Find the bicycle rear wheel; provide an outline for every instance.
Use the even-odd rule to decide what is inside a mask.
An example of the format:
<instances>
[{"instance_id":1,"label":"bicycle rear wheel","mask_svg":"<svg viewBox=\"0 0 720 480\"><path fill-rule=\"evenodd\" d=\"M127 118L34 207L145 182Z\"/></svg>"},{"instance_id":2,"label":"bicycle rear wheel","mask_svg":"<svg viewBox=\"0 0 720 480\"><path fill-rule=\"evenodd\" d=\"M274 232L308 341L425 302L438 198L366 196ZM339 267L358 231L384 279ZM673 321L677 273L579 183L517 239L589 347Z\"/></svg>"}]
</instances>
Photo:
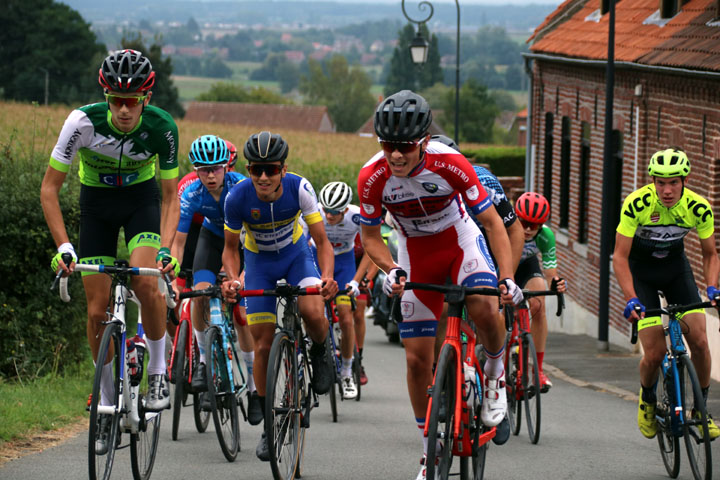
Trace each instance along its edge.
<instances>
[{"instance_id":1,"label":"bicycle rear wheel","mask_svg":"<svg viewBox=\"0 0 720 480\"><path fill-rule=\"evenodd\" d=\"M525 404L526 421L529 437L533 444L537 444L540 437L541 413L541 401L538 365L537 356L533 340L530 333L526 333L522 335L523 374L522 372L523 400Z\"/></svg>"},{"instance_id":2,"label":"bicycle rear wheel","mask_svg":"<svg viewBox=\"0 0 720 480\"><path fill-rule=\"evenodd\" d=\"M201 393L193 393L193 413L196 430L200 433L204 433L206 430L210 420L211 412L209 411L202 410L201 406L202 402L202 395L207 395L206 391ZM199 364L199 349L197 344L193 337L191 345L193 350L192 363L192 368L196 369Z\"/></svg>"},{"instance_id":3,"label":"bicycle rear wheel","mask_svg":"<svg viewBox=\"0 0 720 480\"><path fill-rule=\"evenodd\" d=\"M361 397L361 381L360 383L361 375L361 366L358 347L355 345L352 366L352 373L354 381L356 386L357 392L356 401L360 401Z\"/></svg>"},{"instance_id":4,"label":"bicycle rear wheel","mask_svg":"<svg viewBox=\"0 0 720 480\"><path fill-rule=\"evenodd\" d=\"M296 344L285 332L279 332L274 337L269 356L266 399L266 417L265 426L272 472L275 480L292 480L295 476L300 447L301 425L299 395L297 352ZM303 376L307 375L307 371L303 369Z\"/></svg>"},{"instance_id":5,"label":"bicycle rear wheel","mask_svg":"<svg viewBox=\"0 0 720 480\"><path fill-rule=\"evenodd\" d=\"M234 396L227 366L227 358L223 343L223 335L217 326L208 328L206 336L206 351L207 357L206 366L208 385L208 389L206 393L209 397L215 429L223 454L228 461L233 462L237 456L240 440L240 435L237 403Z\"/></svg>"},{"instance_id":6,"label":"bicycle rear wheel","mask_svg":"<svg viewBox=\"0 0 720 480\"><path fill-rule=\"evenodd\" d=\"M657 439L664 465L668 474L672 478L677 478L680 468L680 442L679 437L673 434L672 420L674 415L673 410L674 400L674 380L672 375L669 371L668 374L659 379L657 395L657 408L656 415L658 418L658 426Z\"/></svg>"},{"instance_id":7,"label":"bicycle rear wheel","mask_svg":"<svg viewBox=\"0 0 720 480\"><path fill-rule=\"evenodd\" d=\"M176 332L176 349L173 355L172 375L174 383L174 389L172 407L172 440L177 440L180 421L180 416L183 404L187 395L186 386L186 381L189 375L189 364L186 352L186 347L189 328L189 323L186 321L181 321Z\"/></svg>"},{"instance_id":8,"label":"bicycle rear wheel","mask_svg":"<svg viewBox=\"0 0 720 480\"><path fill-rule=\"evenodd\" d=\"M509 341L505 348L504 359L506 378L507 414L511 431L515 436L519 435L522 421L522 404L518 386L520 382L518 376L519 371L518 344L516 341Z\"/></svg>"},{"instance_id":9,"label":"bicycle rear wheel","mask_svg":"<svg viewBox=\"0 0 720 480\"><path fill-rule=\"evenodd\" d=\"M106 326L101 341L98 354L90 406L90 415L88 445L88 456L89 476L91 480L104 480L110 478L119 433L118 429L120 416L119 411L120 377L120 365L124 364L119 360L122 353L120 327L116 324L112 323ZM115 409L115 413L98 413L101 399L101 382L103 370L103 364L111 347L114 349L111 372L113 377L112 382L114 386L114 398L104 401ZM97 445L98 441L102 437L107 447Z\"/></svg>"},{"instance_id":10,"label":"bicycle rear wheel","mask_svg":"<svg viewBox=\"0 0 720 480\"><path fill-rule=\"evenodd\" d=\"M140 422L138 426L138 433L131 434L130 451L133 476L135 480L148 480L151 475L156 457L160 431L161 417L161 412L146 412L144 408L144 403L143 399L147 397L147 387L145 387L143 392L138 395L138 407L140 418Z\"/></svg>"},{"instance_id":11,"label":"bicycle rear wheel","mask_svg":"<svg viewBox=\"0 0 720 480\"><path fill-rule=\"evenodd\" d=\"M679 356L680 364L684 370L684 375L679 375L682 381L681 386L682 404L685 415L685 422L683 426L683 434L689 461L695 480L708 480L712 478L712 467L711 440L709 436L708 421L706 407L697 375L693 363L687 354Z\"/></svg>"},{"instance_id":12,"label":"bicycle rear wheel","mask_svg":"<svg viewBox=\"0 0 720 480\"><path fill-rule=\"evenodd\" d=\"M481 400L484 394L483 384L477 383L478 389L474 396L472 408L472 423L471 421L472 449L471 454L472 464L473 480L482 480L484 476L485 463L488 446L487 442L480 444L480 436L488 430L482 423L481 418ZM482 368L481 364L476 364L476 370ZM480 353L476 346L476 356Z\"/></svg>"},{"instance_id":13,"label":"bicycle rear wheel","mask_svg":"<svg viewBox=\"0 0 720 480\"><path fill-rule=\"evenodd\" d=\"M434 381L432 387L432 405L429 418L427 419L428 437L428 442L426 462L426 478L436 478L436 469L438 477L444 480L448 478L453 459L453 442L454 438L453 423L455 411L455 402L456 374L456 353L451 345L447 344L442 348L436 368Z\"/></svg>"},{"instance_id":14,"label":"bicycle rear wheel","mask_svg":"<svg viewBox=\"0 0 720 480\"><path fill-rule=\"evenodd\" d=\"M333 366L332 373L332 385L328 393L329 395L332 420L335 424L338 418L337 401L338 391L342 399L342 388L337 371L338 367L338 358L330 337L330 332L326 338L325 345L329 363Z\"/></svg>"}]
</instances>

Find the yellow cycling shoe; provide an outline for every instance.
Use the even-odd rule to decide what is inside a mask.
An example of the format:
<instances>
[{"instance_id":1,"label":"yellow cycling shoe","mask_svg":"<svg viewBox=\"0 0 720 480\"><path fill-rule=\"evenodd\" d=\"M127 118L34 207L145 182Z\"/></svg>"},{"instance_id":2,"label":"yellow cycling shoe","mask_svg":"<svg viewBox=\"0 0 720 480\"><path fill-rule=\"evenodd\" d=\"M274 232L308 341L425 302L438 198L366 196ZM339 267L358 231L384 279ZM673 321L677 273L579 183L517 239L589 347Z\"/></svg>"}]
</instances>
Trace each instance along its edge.
<instances>
[{"instance_id":1,"label":"yellow cycling shoe","mask_svg":"<svg viewBox=\"0 0 720 480\"><path fill-rule=\"evenodd\" d=\"M641 432L646 438L651 439L655 437L657 432L657 423L655 415L656 408L655 404L645 403L642 398L642 391L641 391L639 400L638 417L638 425Z\"/></svg>"},{"instance_id":2,"label":"yellow cycling shoe","mask_svg":"<svg viewBox=\"0 0 720 480\"><path fill-rule=\"evenodd\" d=\"M720 434L720 429L715 423L712 418L712 417L709 413L707 416L709 436L711 441L717 438ZM700 413L693 408L693 418L698 419L700 418ZM703 432L701 428L699 428L699 433L702 438Z\"/></svg>"}]
</instances>

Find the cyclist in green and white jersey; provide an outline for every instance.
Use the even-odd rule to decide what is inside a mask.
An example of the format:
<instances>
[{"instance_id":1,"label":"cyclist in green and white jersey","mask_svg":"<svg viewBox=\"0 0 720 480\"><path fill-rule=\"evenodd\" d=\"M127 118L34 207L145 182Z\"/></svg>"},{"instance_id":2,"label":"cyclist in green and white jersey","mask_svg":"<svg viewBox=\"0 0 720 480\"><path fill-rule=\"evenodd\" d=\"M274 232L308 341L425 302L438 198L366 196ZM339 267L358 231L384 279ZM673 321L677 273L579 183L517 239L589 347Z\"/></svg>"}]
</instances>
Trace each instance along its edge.
<instances>
[{"instance_id":1,"label":"cyclist in green and white jersey","mask_svg":"<svg viewBox=\"0 0 720 480\"><path fill-rule=\"evenodd\" d=\"M533 192L525 192L515 202L515 211L523 227L525 236L525 243L518 268L514 274L518 285L529 290L547 290L547 284L556 284L558 292L564 292L566 288L565 281L557 276L557 264L555 242L555 236L551 229L544 225L550 214L550 204L543 195ZM552 382L544 373L542 368L548 332L544 296L528 299L531 315L531 333L536 345L541 392L546 393L552 386ZM542 269L538 260L538 253L542 258Z\"/></svg>"},{"instance_id":2,"label":"cyclist in green and white jersey","mask_svg":"<svg viewBox=\"0 0 720 480\"><path fill-rule=\"evenodd\" d=\"M155 77L150 61L137 50L118 50L105 58L99 72L99 82L104 90L106 102L87 105L71 112L66 120L52 154L41 188L41 202L47 223L59 251L52 261L53 271L62 268L68 275L74 268L75 262L112 265L116 256L119 231L123 227L130 256L129 264L136 267L157 267L167 271L178 269L177 261L170 256L170 246L179 220L179 204L177 193L178 164L177 159L178 129L168 112L149 105ZM169 409L169 393L167 385L165 355L165 332L166 308L154 277L138 276L133 279L133 288L142 305L141 310L150 358L148 369L149 395L146 406L150 410ZM106 310L111 281L106 275L82 273L87 300L87 336L94 360L108 362L96 358L106 319ZM74 158L79 159L80 193L80 211L79 260L69 239L59 202L59 193ZM105 405L113 399L112 361L104 364L108 374L102 376L101 404ZM67 266L59 256L63 253L71 253L73 261ZM159 167L162 198L156 180L156 162ZM172 262L163 268L162 259L168 256Z\"/></svg>"},{"instance_id":3,"label":"cyclist in green and white jersey","mask_svg":"<svg viewBox=\"0 0 720 480\"><path fill-rule=\"evenodd\" d=\"M720 296L717 286L720 267L714 232L714 216L708 201L684 186L690 170L690 163L686 153L673 147L655 153L650 160L648 172L653 181L630 194L624 201L617 230L613 264L616 276L627 303L624 314L629 321L637 321L638 336L643 348L643 357L639 365L641 385L638 412L638 427L646 438L654 438L657 432L656 410L656 390L660 366L666 351L666 344L661 317L644 317L645 307L653 309L661 307L657 291L662 291L669 304L684 305L701 302L694 276L684 250L684 238L692 228L696 228L702 251L704 277L709 300L716 301ZM688 329L683 333L706 401L710 383L711 359L707 336L704 309L687 311L681 319ZM709 416L708 420L709 434L712 439L720 437L720 430ZM643 313L638 316L635 310L637 305Z\"/></svg>"}]
</instances>

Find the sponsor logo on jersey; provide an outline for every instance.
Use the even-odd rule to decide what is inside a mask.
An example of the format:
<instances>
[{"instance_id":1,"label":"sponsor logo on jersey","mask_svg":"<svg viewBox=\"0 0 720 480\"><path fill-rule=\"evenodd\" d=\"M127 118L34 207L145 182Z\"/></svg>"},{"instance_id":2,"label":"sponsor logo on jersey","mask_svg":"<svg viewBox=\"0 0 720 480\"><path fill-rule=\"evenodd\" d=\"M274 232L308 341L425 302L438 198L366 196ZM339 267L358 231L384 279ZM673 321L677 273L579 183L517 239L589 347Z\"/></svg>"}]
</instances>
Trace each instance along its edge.
<instances>
[{"instance_id":1,"label":"sponsor logo on jersey","mask_svg":"<svg viewBox=\"0 0 720 480\"><path fill-rule=\"evenodd\" d=\"M470 188L470 189L466 190L466 195L469 200L474 201L478 199L479 195L479 189L475 185Z\"/></svg>"},{"instance_id":2,"label":"sponsor logo on jersey","mask_svg":"<svg viewBox=\"0 0 720 480\"><path fill-rule=\"evenodd\" d=\"M383 166L375 171L367 180L363 189L363 198L368 198L369 193L372 186L375 182L379 178L387 171L387 167Z\"/></svg>"},{"instance_id":3,"label":"sponsor logo on jersey","mask_svg":"<svg viewBox=\"0 0 720 480\"><path fill-rule=\"evenodd\" d=\"M396 191L402 189L403 187L401 184L400 186L393 187L392 186L391 191Z\"/></svg>"},{"instance_id":4,"label":"sponsor logo on jersey","mask_svg":"<svg viewBox=\"0 0 720 480\"><path fill-rule=\"evenodd\" d=\"M407 318L411 317L414 313L414 304L413 302L405 301L401 301L401 313L403 318Z\"/></svg>"},{"instance_id":5,"label":"sponsor logo on jersey","mask_svg":"<svg viewBox=\"0 0 720 480\"><path fill-rule=\"evenodd\" d=\"M353 214L351 218L352 222L356 224L360 224L360 222L361 216L358 214Z\"/></svg>"},{"instance_id":6,"label":"sponsor logo on jersey","mask_svg":"<svg viewBox=\"0 0 720 480\"><path fill-rule=\"evenodd\" d=\"M657 212L655 212L651 214L650 218L651 222L656 223L658 222L660 218L660 214Z\"/></svg>"},{"instance_id":7,"label":"sponsor logo on jersey","mask_svg":"<svg viewBox=\"0 0 720 480\"><path fill-rule=\"evenodd\" d=\"M175 139L173 135L172 131L168 131L165 133L165 137L168 143L169 148L168 157L168 163L171 163L176 157L176 148Z\"/></svg>"},{"instance_id":8,"label":"sponsor logo on jersey","mask_svg":"<svg viewBox=\"0 0 720 480\"><path fill-rule=\"evenodd\" d=\"M259 220L261 216L260 210L255 208L251 209L251 217L256 220Z\"/></svg>"},{"instance_id":9,"label":"sponsor logo on jersey","mask_svg":"<svg viewBox=\"0 0 720 480\"><path fill-rule=\"evenodd\" d=\"M422 185L424 189L430 193L434 193L438 191L439 188L437 184L429 182L423 182Z\"/></svg>"},{"instance_id":10,"label":"sponsor logo on jersey","mask_svg":"<svg viewBox=\"0 0 720 480\"><path fill-rule=\"evenodd\" d=\"M372 215L375 211L375 210L374 206L369 204L363 203L362 205L364 210L370 215Z\"/></svg>"},{"instance_id":11,"label":"sponsor logo on jersey","mask_svg":"<svg viewBox=\"0 0 720 480\"><path fill-rule=\"evenodd\" d=\"M146 141L149 136L149 132L143 132L140 134L140 138Z\"/></svg>"},{"instance_id":12,"label":"sponsor logo on jersey","mask_svg":"<svg viewBox=\"0 0 720 480\"><path fill-rule=\"evenodd\" d=\"M471 259L471 260L463 264L462 268L465 273L471 273L475 271L478 267L478 263L476 259Z\"/></svg>"},{"instance_id":13,"label":"sponsor logo on jersey","mask_svg":"<svg viewBox=\"0 0 720 480\"><path fill-rule=\"evenodd\" d=\"M412 192L401 192L403 193L391 194L383 196L383 202L389 202L400 201L406 198L411 197L415 197L415 194Z\"/></svg>"},{"instance_id":14,"label":"sponsor logo on jersey","mask_svg":"<svg viewBox=\"0 0 720 480\"><path fill-rule=\"evenodd\" d=\"M316 196L316 195L312 186L309 182L305 182L304 185L305 190L314 197Z\"/></svg>"},{"instance_id":15,"label":"sponsor logo on jersey","mask_svg":"<svg viewBox=\"0 0 720 480\"><path fill-rule=\"evenodd\" d=\"M73 156L72 152L74 145L82 133L77 128L71 136L68 141L65 148L64 152L63 152L67 160L72 160Z\"/></svg>"}]
</instances>

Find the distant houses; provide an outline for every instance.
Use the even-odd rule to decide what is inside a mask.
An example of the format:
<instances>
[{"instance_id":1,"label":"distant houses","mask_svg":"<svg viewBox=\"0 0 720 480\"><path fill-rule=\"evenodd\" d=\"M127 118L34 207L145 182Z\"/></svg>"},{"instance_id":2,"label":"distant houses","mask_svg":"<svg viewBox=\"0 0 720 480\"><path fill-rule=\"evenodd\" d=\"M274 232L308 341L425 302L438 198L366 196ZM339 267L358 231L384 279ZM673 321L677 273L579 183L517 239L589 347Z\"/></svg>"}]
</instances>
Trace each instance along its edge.
<instances>
[{"instance_id":1,"label":"distant houses","mask_svg":"<svg viewBox=\"0 0 720 480\"><path fill-rule=\"evenodd\" d=\"M301 130L328 133L335 132L335 127L330 117L326 106L309 106L239 103L234 102L190 102L184 118L191 121L242 125L266 128L273 130Z\"/></svg>"}]
</instances>

